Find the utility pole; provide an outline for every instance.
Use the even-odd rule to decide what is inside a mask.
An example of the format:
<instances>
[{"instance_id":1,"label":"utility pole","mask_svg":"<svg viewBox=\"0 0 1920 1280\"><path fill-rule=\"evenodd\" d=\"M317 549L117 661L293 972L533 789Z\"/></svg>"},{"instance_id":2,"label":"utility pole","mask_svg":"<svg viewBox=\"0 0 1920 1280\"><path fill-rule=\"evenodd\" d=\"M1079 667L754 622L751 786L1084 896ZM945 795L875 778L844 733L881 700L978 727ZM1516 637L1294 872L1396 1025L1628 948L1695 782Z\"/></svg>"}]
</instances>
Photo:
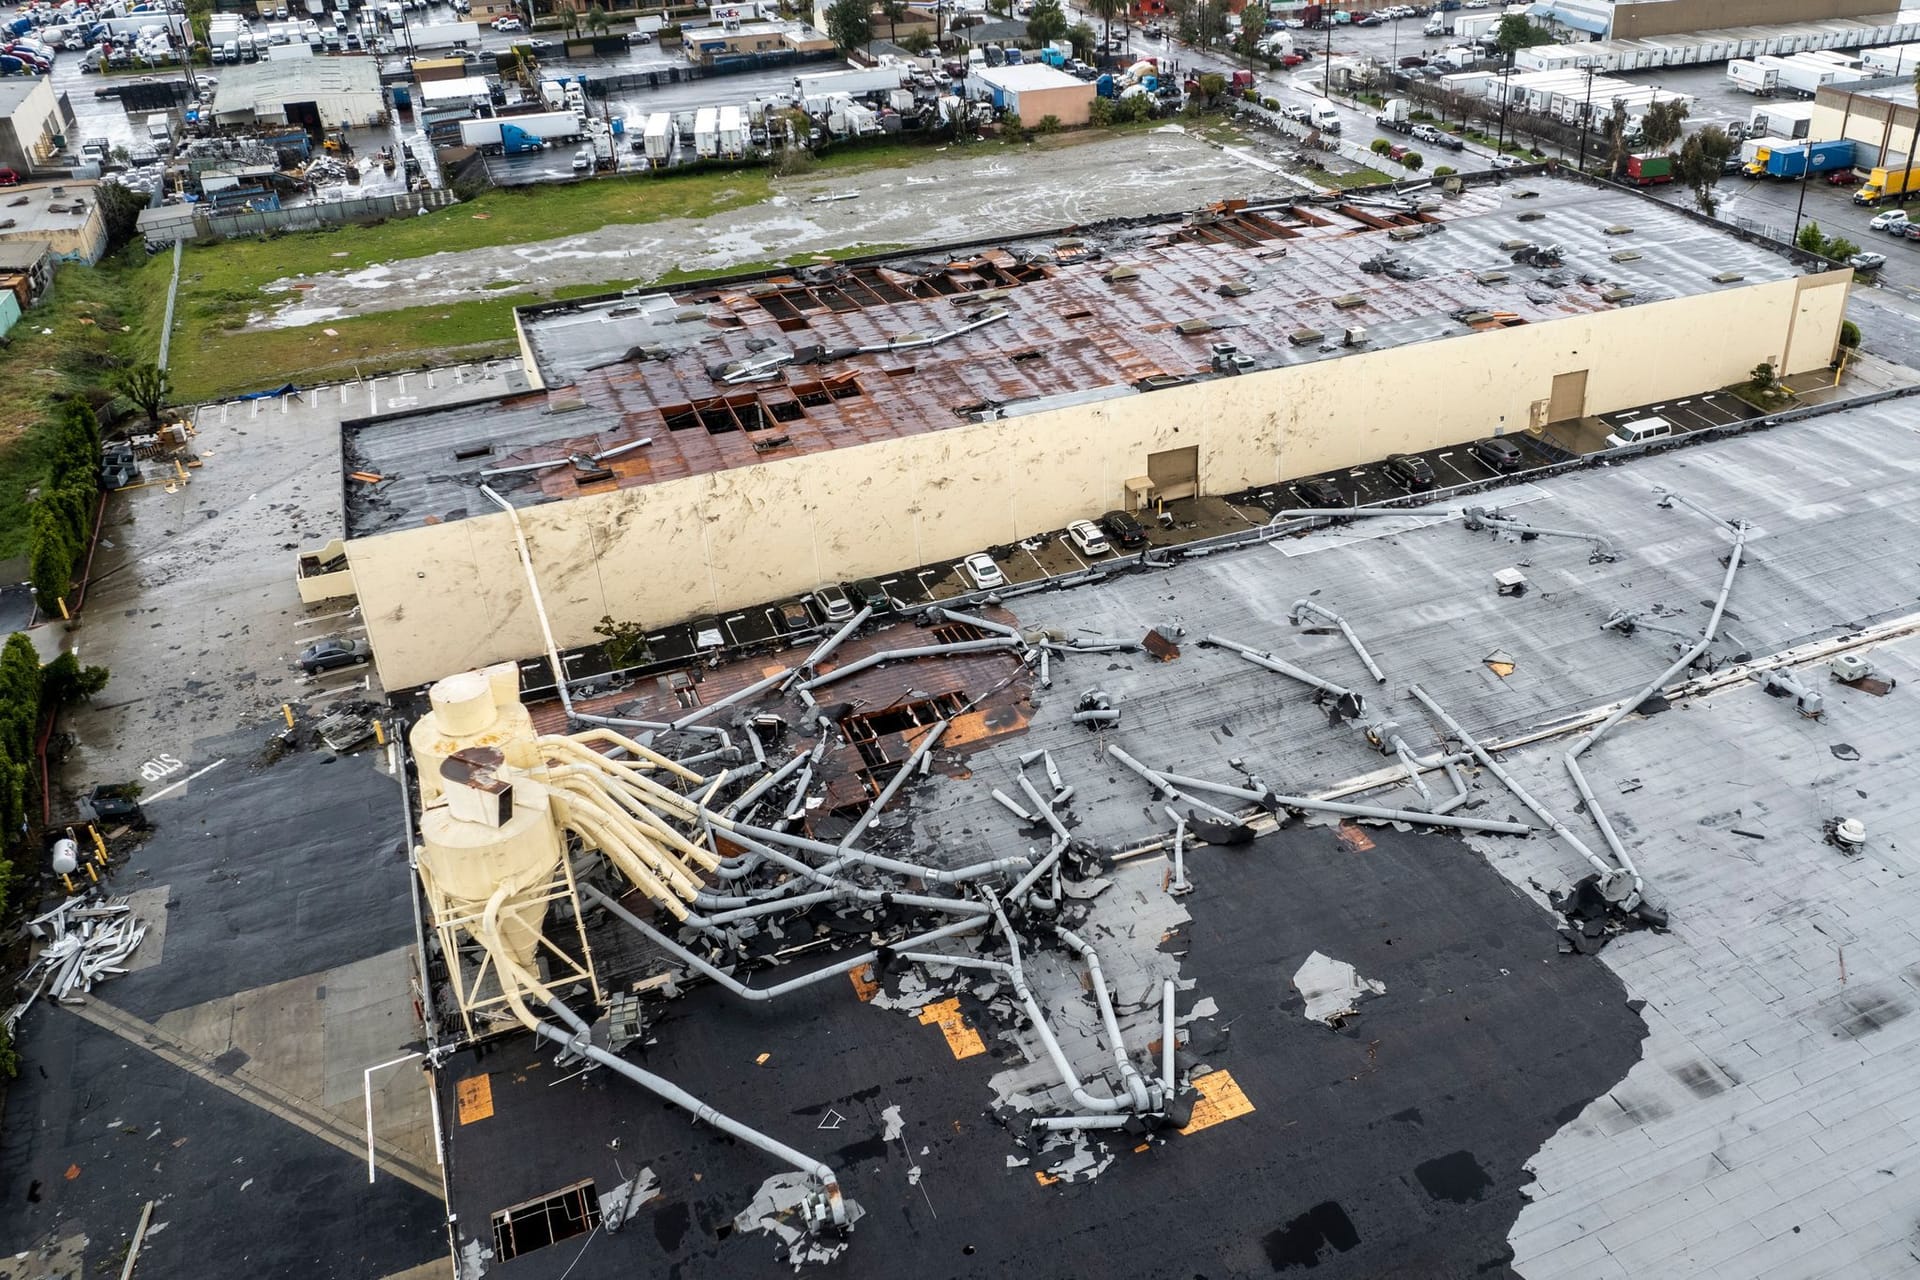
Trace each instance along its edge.
<instances>
[{"instance_id":1,"label":"utility pole","mask_svg":"<svg viewBox=\"0 0 1920 1280\"><path fill-rule=\"evenodd\" d=\"M1583 174L1590 123L1590 113L1593 81L1596 69L1590 65L1586 70L1587 80L1585 98L1583 102L1581 136L1578 167Z\"/></svg>"},{"instance_id":2,"label":"utility pole","mask_svg":"<svg viewBox=\"0 0 1920 1280\"><path fill-rule=\"evenodd\" d=\"M1806 189L1810 179L1810 173L1803 172L1800 181L1800 189L1793 229L1789 242L1797 246L1799 233L1804 207ZM1808 142L1808 162L1811 163L1811 142Z\"/></svg>"},{"instance_id":3,"label":"utility pole","mask_svg":"<svg viewBox=\"0 0 1920 1280\"><path fill-rule=\"evenodd\" d=\"M1331 98L1331 43L1334 24L1332 20L1332 10L1330 6L1322 12L1322 21L1325 25L1326 34L1325 57L1323 72L1323 94L1330 102Z\"/></svg>"},{"instance_id":4,"label":"utility pole","mask_svg":"<svg viewBox=\"0 0 1920 1280\"><path fill-rule=\"evenodd\" d=\"M1497 139L1496 154L1504 155L1504 139L1510 96L1510 78L1514 54L1510 49L1506 55L1506 61L1503 68L1500 113Z\"/></svg>"}]
</instances>

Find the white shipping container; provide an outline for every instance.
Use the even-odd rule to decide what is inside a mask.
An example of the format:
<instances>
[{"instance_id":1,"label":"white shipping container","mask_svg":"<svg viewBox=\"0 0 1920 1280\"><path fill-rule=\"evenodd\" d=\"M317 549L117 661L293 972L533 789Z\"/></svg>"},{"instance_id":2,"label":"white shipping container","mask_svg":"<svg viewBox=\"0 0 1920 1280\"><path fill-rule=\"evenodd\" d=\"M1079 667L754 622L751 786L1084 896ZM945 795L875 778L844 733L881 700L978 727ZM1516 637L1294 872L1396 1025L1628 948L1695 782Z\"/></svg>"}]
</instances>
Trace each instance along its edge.
<instances>
[{"instance_id":1,"label":"white shipping container","mask_svg":"<svg viewBox=\"0 0 1920 1280\"><path fill-rule=\"evenodd\" d=\"M664 166L670 162L678 149L678 131L670 112L654 112L647 118L643 133L644 153L649 163L656 167Z\"/></svg>"},{"instance_id":2,"label":"white shipping container","mask_svg":"<svg viewBox=\"0 0 1920 1280\"><path fill-rule=\"evenodd\" d=\"M693 133L696 157L703 159L717 158L719 151L719 131L718 110L713 107L701 107L697 111Z\"/></svg>"}]
</instances>

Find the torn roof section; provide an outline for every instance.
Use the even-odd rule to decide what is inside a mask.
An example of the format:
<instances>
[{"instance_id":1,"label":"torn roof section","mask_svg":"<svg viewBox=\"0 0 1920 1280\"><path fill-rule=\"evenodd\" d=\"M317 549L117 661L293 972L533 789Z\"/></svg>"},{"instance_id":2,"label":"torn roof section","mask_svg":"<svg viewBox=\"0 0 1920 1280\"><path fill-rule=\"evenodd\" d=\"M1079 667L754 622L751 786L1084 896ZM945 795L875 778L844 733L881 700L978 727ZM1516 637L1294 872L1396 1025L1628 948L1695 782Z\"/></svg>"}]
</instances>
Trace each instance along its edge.
<instances>
[{"instance_id":1,"label":"torn roof section","mask_svg":"<svg viewBox=\"0 0 1920 1280\"><path fill-rule=\"evenodd\" d=\"M1639 196L1544 173L1446 196L1431 187L1403 199L1387 193L1310 203L1220 206L1188 217L1106 224L948 250L928 248L860 262L818 264L737 280L520 309L522 335L549 393L553 430L537 445L516 430L495 442L485 418L470 418L473 440L500 446L468 473L588 457L649 440L585 472L563 465L496 476L522 503L644 484L943 429L965 423L1145 393L1212 376L1213 344L1233 343L1251 371L1338 357L1350 327L1374 350L1793 276L1790 259ZM1515 261L1533 246L1551 246L1559 256Z\"/></svg>"}]
</instances>

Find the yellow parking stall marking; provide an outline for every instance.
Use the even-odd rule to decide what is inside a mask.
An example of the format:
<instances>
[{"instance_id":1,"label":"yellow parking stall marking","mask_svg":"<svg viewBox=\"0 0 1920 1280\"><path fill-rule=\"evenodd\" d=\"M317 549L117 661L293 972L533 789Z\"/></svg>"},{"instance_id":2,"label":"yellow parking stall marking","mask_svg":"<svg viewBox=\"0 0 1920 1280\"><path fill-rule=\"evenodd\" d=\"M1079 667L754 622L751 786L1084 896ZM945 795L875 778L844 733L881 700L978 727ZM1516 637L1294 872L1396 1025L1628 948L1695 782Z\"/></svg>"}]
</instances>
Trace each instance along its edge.
<instances>
[{"instance_id":1,"label":"yellow parking stall marking","mask_svg":"<svg viewBox=\"0 0 1920 1280\"><path fill-rule=\"evenodd\" d=\"M855 990L857 998L863 1003L869 1002L880 989L880 984L875 980L872 965L865 965L848 972L848 976Z\"/></svg>"},{"instance_id":2,"label":"yellow parking stall marking","mask_svg":"<svg viewBox=\"0 0 1920 1280\"><path fill-rule=\"evenodd\" d=\"M1061 1179L1056 1176L1050 1175L1043 1171L1037 1170L1033 1173L1038 1184L1043 1187L1054 1185L1058 1183Z\"/></svg>"},{"instance_id":3,"label":"yellow parking stall marking","mask_svg":"<svg viewBox=\"0 0 1920 1280\"><path fill-rule=\"evenodd\" d=\"M1185 1136L1250 1113L1256 1109L1228 1072L1223 1070L1211 1072L1195 1080L1193 1084L1200 1097L1195 1100L1189 1124L1178 1132Z\"/></svg>"},{"instance_id":4,"label":"yellow parking stall marking","mask_svg":"<svg viewBox=\"0 0 1920 1280\"><path fill-rule=\"evenodd\" d=\"M459 1124L464 1125L488 1118L493 1114L494 1109L489 1075L482 1074L462 1079L456 1085L457 1108Z\"/></svg>"},{"instance_id":5,"label":"yellow parking stall marking","mask_svg":"<svg viewBox=\"0 0 1920 1280\"><path fill-rule=\"evenodd\" d=\"M943 1001L924 1006L918 1020L923 1024L937 1024L945 1037L955 1059L965 1059L985 1052L985 1045L979 1034L966 1024L959 1010L959 997L953 997Z\"/></svg>"}]
</instances>

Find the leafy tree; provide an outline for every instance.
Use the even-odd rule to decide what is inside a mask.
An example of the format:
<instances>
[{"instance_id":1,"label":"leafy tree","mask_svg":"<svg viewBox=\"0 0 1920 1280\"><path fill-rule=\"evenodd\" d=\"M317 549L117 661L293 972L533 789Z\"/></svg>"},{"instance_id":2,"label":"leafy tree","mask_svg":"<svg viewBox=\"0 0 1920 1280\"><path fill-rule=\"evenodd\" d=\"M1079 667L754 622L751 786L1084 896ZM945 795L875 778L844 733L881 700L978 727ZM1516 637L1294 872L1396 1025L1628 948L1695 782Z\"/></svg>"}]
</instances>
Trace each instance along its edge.
<instances>
[{"instance_id":1,"label":"leafy tree","mask_svg":"<svg viewBox=\"0 0 1920 1280\"><path fill-rule=\"evenodd\" d=\"M1625 168L1630 151L1626 139L1629 118L1624 102L1616 98L1601 129L1607 144L1609 177L1617 179Z\"/></svg>"},{"instance_id":2,"label":"leafy tree","mask_svg":"<svg viewBox=\"0 0 1920 1280\"><path fill-rule=\"evenodd\" d=\"M1817 221L1809 221L1801 230L1795 240L1796 246L1810 253L1817 254L1823 253L1827 238Z\"/></svg>"},{"instance_id":3,"label":"leafy tree","mask_svg":"<svg viewBox=\"0 0 1920 1280\"><path fill-rule=\"evenodd\" d=\"M1850 320L1843 320L1840 333L1839 345L1844 348L1858 348L1861 341L1861 333L1857 324Z\"/></svg>"},{"instance_id":4,"label":"leafy tree","mask_svg":"<svg viewBox=\"0 0 1920 1280\"><path fill-rule=\"evenodd\" d=\"M1210 47L1219 43L1230 29L1231 13L1225 0L1202 0L1195 11L1195 20L1198 43Z\"/></svg>"},{"instance_id":5,"label":"leafy tree","mask_svg":"<svg viewBox=\"0 0 1920 1280\"><path fill-rule=\"evenodd\" d=\"M1038 44L1044 46L1067 37L1069 26L1067 18L1058 0L1037 0L1027 22L1027 34Z\"/></svg>"},{"instance_id":6,"label":"leafy tree","mask_svg":"<svg viewBox=\"0 0 1920 1280\"><path fill-rule=\"evenodd\" d=\"M1416 152L1407 152L1401 158L1400 163L1409 170L1417 170L1423 165L1423 158L1421 154Z\"/></svg>"},{"instance_id":7,"label":"leafy tree","mask_svg":"<svg viewBox=\"0 0 1920 1280\"><path fill-rule=\"evenodd\" d=\"M1073 49L1075 57L1085 61L1092 61L1094 47L1100 37L1092 26L1083 21L1075 23L1069 27L1065 35Z\"/></svg>"},{"instance_id":8,"label":"leafy tree","mask_svg":"<svg viewBox=\"0 0 1920 1280\"><path fill-rule=\"evenodd\" d=\"M1532 23L1526 16L1515 14L1507 14L1501 18L1494 31L1495 48L1504 56L1510 59L1517 50L1549 43L1553 38L1548 32Z\"/></svg>"},{"instance_id":9,"label":"leafy tree","mask_svg":"<svg viewBox=\"0 0 1920 1280\"><path fill-rule=\"evenodd\" d=\"M605 34L611 25L608 13L601 5L595 4L588 9L585 20L590 30L597 34Z\"/></svg>"},{"instance_id":10,"label":"leafy tree","mask_svg":"<svg viewBox=\"0 0 1920 1280\"><path fill-rule=\"evenodd\" d=\"M1686 99L1674 98L1653 103L1646 109L1641 122L1641 144L1647 152L1666 152L1680 139L1683 123L1689 113Z\"/></svg>"},{"instance_id":11,"label":"leafy tree","mask_svg":"<svg viewBox=\"0 0 1920 1280\"><path fill-rule=\"evenodd\" d=\"M1763 392L1769 390L1774 385L1776 374L1774 366L1767 361L1756 365L1750 374L1750 386L1753 390Z\"/></svg>"},{"instance_id":12,"label":"leafy tree","mask_svg":"<svg viewBox=\"0 0 1920 1280\"><path fill-rule=\"evenodd\" d=\"M872 38L872 16L869 0L833 0L826 12L828 35L843 52L849 53L868 44Z\"/></svg>"},{"instance_id":13,"label":"leafy tree","mask_svg":"<svg viewBox=\"0 0 1920 1280\"><path fill-rule=\"evenodd\" d=\"M1212 105L1226 89L1228 82L1225 75L1215 72L1204 72L1198 78L1199 95L1204 105Z\"/></svg>"},{"instance_id":14,"label":"leafy tree","mask_svg":"<svg viewBox=\"0 0 1920 1280\"><path fill-rule=\"evenodd\" d=\"M1721 178L1723 164L1732 151L1732 141L1718 125L1709 125L1686 137L1674 162L1674 177L1693 192L1696 206L1704 213L1711 217L1719 206L1714 190Z\"/></svg>"},{"instance_id":15,"label":"leafy tree","mask_svg":"<svg viewBox=\"0 0 1920 1280\"><path fill-rule=\"evenodd\" d=\"M156 424L171 389L169 375L150 361L123 367L115 371L111 380L112 388L145 413L150 424Z\"/></svg>"}]
</instances>

